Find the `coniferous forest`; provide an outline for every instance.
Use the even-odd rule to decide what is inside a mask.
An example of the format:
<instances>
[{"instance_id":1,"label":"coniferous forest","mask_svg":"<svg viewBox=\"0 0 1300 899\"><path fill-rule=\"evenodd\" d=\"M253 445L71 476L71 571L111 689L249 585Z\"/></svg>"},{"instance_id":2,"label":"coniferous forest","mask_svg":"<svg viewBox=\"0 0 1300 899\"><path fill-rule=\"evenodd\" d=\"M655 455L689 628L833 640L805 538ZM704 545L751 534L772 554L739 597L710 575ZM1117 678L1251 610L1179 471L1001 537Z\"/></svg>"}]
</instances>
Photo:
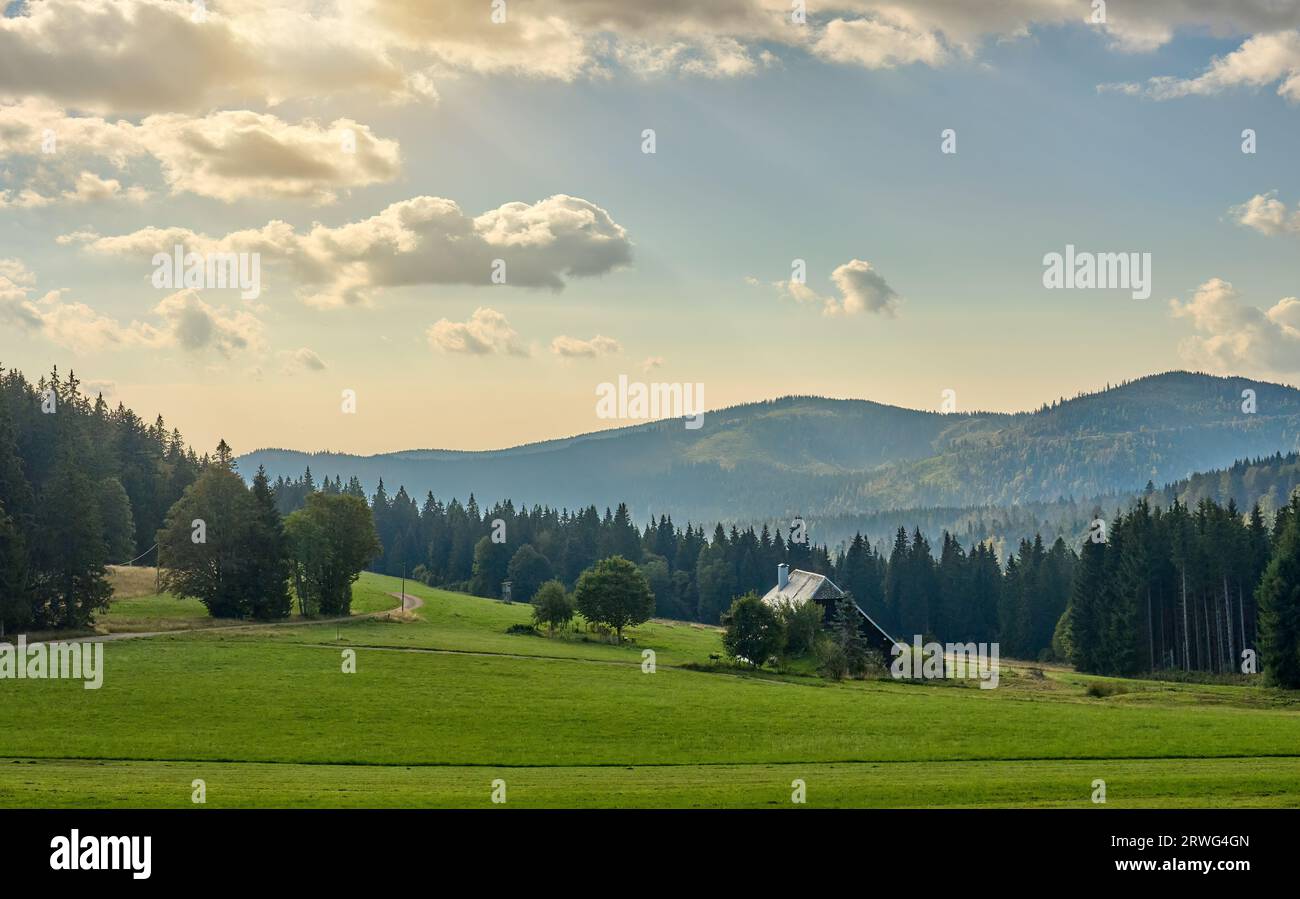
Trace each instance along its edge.
<instances>
[{"instance_id":1,"label":"coniferous forest","mask_svg":"<svg viewBox=\"0 0 1300 899\"><path fill-rule=\"evenodd\" d=\"M482 511L473 497L444 503L429 494L420 505L401 488L390 495L381 482L370 502L384 550L372 570L487 596L499 596L503 580L511 580L513 598L528 601L537 587L554 576L569 585L596 560L617 554L639 564L654 592L657 616L716 623L735 597L771 589L779 563L828 575L896 639L919 635L949 642L998 641L1006 657L1068 661L1087 672L1122 675L1159 670L1241 673L1247 650L1269 659L1269 642L1261 642L1262 619L1277 618L1271 634L1296 631L1298 580L1286 581L1286 551L1300 522L1300 495L1268 522L1257 505L1244 515L1231 498L1225 507L1204 498L1192 509L1176 499L1163 509L1153 491L1107 519L1099 537L1088 531L1073 542L1025 540L1003 560L988 541L964 546L945 531L935 547L919 529L899 528L891 545L874 546L860 535L836 550L787 538L780 525L744 528L674 523L666 514L638 529L623 503L613 510L516 509L510 501ZM302 478L274 484L283 513L311 491L365 495L357 479L315 482L309 469ZM1273 560L1280 575L1256 598ZM1281 661L1294 635L1272 654Z\"/></svg>"},{"instance_id":2,"label":"coniferous forest","mask_svg":"<svg viewBox=\"0 0 1300 899\"><path fill-rule=\"evenodd\" d=\"M250 487L240 486L228 446L201 458L159 419L147 426L129 409L85 396L75 375L53 372L32 384L18 371L0 372L0 621L6 629L85 627L110 600L106 565L156 561L164 542L182 566L192 518L204 495L228 496L244 537L227 552L239 591L205 597L201 579L164 568L168 585L203 598L213 615L279 617L289 613L291 585L304 613L347 611L346 584L313 583L293 554L306 558L313 525L303 513L287 530L283 522L306 507L323 523L333 496L369 508L377 543L366 533L358 538L354 565L494 598L509 580L513 599L526 601L553 577L570 586L599 560L618 555L637 564L653 592L658 617L717 623L736 597L771 589L778 564L827 574L896 638L999 642L1006 657L1072 662L1082 671L1120 675L1162 670L1230 674L1268 669L1282 680L1300 678L1300 495L1272 515L1203 497L1193 507L1148 487L1146 495L1104 518L1102 530L1046 542L1036 535L1001 557L992 539L962 543L945 531L934 545L920 528L898 528L892 543L873 543L859 534L834 549L800 538L787 521L759 526L677 524L666 514L638 526L622 502L614 509L516 508L509 500L481 510L472 493L465 502L389 492L382 482L369 498L358 478L279 478L271 485L260 471Z\"/></svg>"}]
</instances>

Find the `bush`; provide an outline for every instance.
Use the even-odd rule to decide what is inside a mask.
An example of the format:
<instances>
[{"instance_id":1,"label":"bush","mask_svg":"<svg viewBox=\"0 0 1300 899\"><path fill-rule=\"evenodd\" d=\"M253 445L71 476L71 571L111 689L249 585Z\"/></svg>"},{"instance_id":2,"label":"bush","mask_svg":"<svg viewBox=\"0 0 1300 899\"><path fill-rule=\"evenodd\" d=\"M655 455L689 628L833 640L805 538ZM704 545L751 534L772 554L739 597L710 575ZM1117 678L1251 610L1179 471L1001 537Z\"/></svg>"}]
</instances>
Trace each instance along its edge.
<instances>
[{"instance_id":1,"label":"bush","mask_svg":"<svg viewBox=\"0 0 1300 899\"><path fill-rule=\"evenodd\" d=\"M822 677L837 681L842 680L849 675L849 659L847 654L839 644L833 641L828 640L820 643L817 647L818 670Z\"/></svg>"},{"instance_id":2,"label":"bush","mask_svg":"<svg viewBox=\"0 0 1300 899\"><path fill-rule=\"evenodd\" d=\"M813 653L822 634L823 614L822 606L815 602L796 604L783 600L778 607L778 613L784 626L786 635L784 653L787 658L799 658Z\"/></svg>"},{"instance_id":3,"label":"bush","mask_svg":"<svg viewBox=\"0 0 1300 899\"><path fill-rule=\"evenodd\" d=\"M776 609L764 602L754 591L734 600L730 608L722 616L721 621L724 628L723 645L727 652L737 659L742 659L758 667L779 656L786 643L785 626Z\"/></svg>"},{"instance_id":4,"label":"bush","mask_svg":"<svg viewBox=\"0 0 1300 899\"><path fill-rule=\"evenodd\" d=\"M1103 698L1108 696L1124 694L1130 692L1127 688L1119 684L1105 681L1097 681L1089 684L1086 690L1087 695L1094 698Z\"/></svg>"},{"instance_id":5,"label":"bush","mask_svg":"<svg viewBox=\"0 0 1300 899\"><path fill-rule=\"evenodd\" d=\"M552 635L557 629L566 627L571 621L574 615L574 606L561 581L552 579L545 582L537 590L532 599L534 625L545 626Z\"/></svg>"}]
</instances>

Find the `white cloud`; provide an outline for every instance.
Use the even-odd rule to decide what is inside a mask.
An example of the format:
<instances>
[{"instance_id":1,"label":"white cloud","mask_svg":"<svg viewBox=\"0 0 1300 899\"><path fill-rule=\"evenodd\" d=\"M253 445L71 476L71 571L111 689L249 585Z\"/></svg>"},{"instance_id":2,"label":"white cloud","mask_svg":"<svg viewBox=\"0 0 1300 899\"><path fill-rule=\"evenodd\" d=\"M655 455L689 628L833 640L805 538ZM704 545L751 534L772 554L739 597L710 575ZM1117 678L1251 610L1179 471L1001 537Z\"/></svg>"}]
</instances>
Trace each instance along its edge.
<instances>
[{"instance_id":1,"label":"white cloud","mask_svg":"<svg viewBox=\"0 0 1300 899\"><path fill-rule=\"evenodd\" d=\"M312 120L290 124L273 115L242 111L225 111L198 118L175 114L152 115L135 124L125 120L111 121L98 116L70 115L59 105L29 97L20 102L0 105L0 155L29 162L38 180L70 179L77 164L95 160L124 172L133 161L150 157L158 162L162 177L172 194L189 193L229 201L247 197L304 198L321 204L335 201L339 190L392 181L400 172L400 151L397 142L376 137L367 126L343 117L323 126ZM142 200L145 190L137 186L121 192L121 183L83 170L77 177L76 190L63 193L64 200L81 200L119 195ZM36 202L20 193L8 205L44 205L54 198ZM43 152L45 135L53 136L55 153ZM86 179L98 179L100 190L96 193Z\"/></svg>"},{"instance_id":2,"label":"white cloud","mask_svg":"<svg viewBox=\"0 0 1300 899\"><path fill-rule=\"evenodd\" d=\"M1108 24L1092 27L1086 0L1000 0L995 4L953 0L838 0L824 9L812 3L806 25L793 24L789 0L653 0L535 0L508 3L505 22L493 22L491 5L453 0L295 0L273 4L236 0L210 3L205 21L194 21L192 4L175 0L43 0L29 3L25 14L0 20L0 91L15 96L40 96L80 109L133 113L178 112L202 114L218 108L260 107L354 93L396 102L435 96L433 82L465 72L555 79L604 78L616 71L710 77L745 77L777 61L776 52L805 52L833 62L877 68L918 63L935 67L975 57L985 41L1022 39L1038 28L1070 27L1100 32L1120 51L1148 51L1168 43L1178 30L1208 31L1216 36L1263 35L1300 27L1300 7L1275 0L1241 0L1219 4L1198 0L1155 0L1111 6Z\"/></svg>"},{"instance_id":3,"label":"white cloud","mask_svg":"<svg viewBox=\"0 0 1300 899\"><path fill-rule=\"evenodd\" d=\"M264 263L277 260L288 268L304 292L304 299L313 305L330 306L368 302L376 289L429 284L490 285L496 259L505 262L505 285L562 290L568 278L601 275L631 262L631 244L623 228L603 209L583 199L559 194L533 204L514 202L469 218L452 200L425 196L395 203L371 218L331 228L316 222L308 233L299 233L289 224L274 220L263 227L214 238L182 228L149 228L123 235L103 237L85 231L61 235L61 243L83 243L92 253L144 258L182 244L192 252L259 252Z\"/></svg>"},{"instance_id":4,"label":"white cloud","mask_svg":"<svg viewBox=\"0 0 1300 899\"><path fill-rule=\"evenodd\" d=\"M654 369L662 367L666 360L661 356L648 356L643 362L641 367L643 372L649 372Z\"/></svg>"},{"instance_id":5,"label":"white cloud","mask_svg":"<svg viewBox=\"0 0 1300 899\"><path fill-rule=\"evenodd\" d=\"M888 68L919 62L934 67L944 65L951 56L938 35L930 31L917 31L869 19L844 20L837 19L828 23L822 35L812 48L816 55L833 62L858 65L870 69Z\"/></svg>"},{"instance_id":6,"label":"white cloud","mask_svg":"<svg viewBox=\"0 0 1300 899\"><path fill-rule=\"evenodd\" d=\"M133 321L126 325L80 302L65 301L62 291L51 291L38 298L31 297L35 278L18 259L0 260L0 321L46 338L55 344L79 353L120 349L162 349L175 347L190 352L213 351L223 356L245 351L260 351L263 347L263 324L247 310L231 310L207 304L194 290L184 290L168 295L153 308L157 323Z\"/></svg>"},{"instance_id":7,"label":"white cloud","mask_svg":"<svg viewBox=\"0 0 1300 899\"><path fill-rule=\"evenodd\" d=\"M565 358L597 358L615 354L622 352L622 345L616 340L599 334L588 340L561 335L554 338L551 343L551 352Z\"/></svg>"},{"instance_id":8,"label":"white cloud","mask_svg":"<svg viewBox=\"0 0 1300 899\"><path fill-rule=\"evenodd\" d=\"M893 317L897 313L898 295L873 266L865 260L854 259L835 268L830 276L838 291L836 296L823 296L805 283L792 280L779 281L772 283L782 294L802 305L820 305L825 316L855 315L867 312ZM754 279L746 278L747 282L757 283Z\"/></svg>"},{"instance_id":9,"label":"white cloud","mask_svg":"<svg viewBox=\"0 0 1300 899\"><path fill-rule=\"evenodd\" d=\"M1187 320L1198 333L1183 342L1180 349L1186 361L1195 366L1223 373L1252 372L1286 374L1300 372L1300 299L1293 297L1283 298L1267 311L1245 304L1231 283L1218 278L1213 278L1199 286L1188 303L1170 300L1170 310L1174 317Z\"/></svg>"},{"instance_id":10,"label":"white cloud","mask_svg":"<svg viewBox=\"0 0 1300 899\"><path fill-rule=\"evenodd\" d=\"M1276 190L1268 193L1256 195L1244 203L1229 209L1229 214L1236 223L1265 235L1274 236L1279 234L1300 232L1300 206L1293 210L1288 210L1286 204L1276 197Z\"/></svg>"},{"instance_id":11,"label":"white cloud","mask_svg":"<svg viewBox=\"0 0 1300 899\"><path fill-rule=\"evenodd\" d=\"M0 91L16 96L40 96L83 109L146 113L161 111L204 112L218 106L279 103L286 100L362 92L389 98L409 97L418 87L389 55L389 42L367 25L363 3L341 2L333 13L323 14L289 4L210 4L203 21L195 21L193 4L174 0L44 0L27 4L24 15L0 19Z\"/></svg>"},{"instance_id":12,"label":"white cloud","mask_svg":"<svg viewBox=\"0 0 1300 899\"><path fill-rule=\"evenodd\" d=\"M836 268L832 273L832 280L839 290L841 299L837 305L828 306L827 313L853 315L864 311L892 316L897 312L897 294L869 262L855 259Z\"/></svg>"},{"instance_id":13,"label":"white cloud","mask_svg":"<svg viewBox=\"0 0 1300 899\"><path fill-rule=\"evenodd\" d=\"M426 335L431 346L444 352L484 355L498 354L520 356L530 355L520 342L517 334L503 314L491 308L478 307L467 322L454 322L444 318L429 328Z\"/></svg>"},{"instance_id":14,"label":"white cloud","mask_svg":"<svg viewBox=\"0 0 1300 899\"><path fill-rule=\"evenodd\" d=\"M1128 83L1105 85L1101 88L1132 94L1141 94L1156 100L1164 100L1184 97L1217 95L1233 88L1246 87L1258 88L1278 83L1277 93L1291 103L1300 103L1300 30L1253 35L1230 53L1213 59L1206 71L1193 78L1161 76L1150 79L1143 85Z\"/></svg>"}]
</instances>

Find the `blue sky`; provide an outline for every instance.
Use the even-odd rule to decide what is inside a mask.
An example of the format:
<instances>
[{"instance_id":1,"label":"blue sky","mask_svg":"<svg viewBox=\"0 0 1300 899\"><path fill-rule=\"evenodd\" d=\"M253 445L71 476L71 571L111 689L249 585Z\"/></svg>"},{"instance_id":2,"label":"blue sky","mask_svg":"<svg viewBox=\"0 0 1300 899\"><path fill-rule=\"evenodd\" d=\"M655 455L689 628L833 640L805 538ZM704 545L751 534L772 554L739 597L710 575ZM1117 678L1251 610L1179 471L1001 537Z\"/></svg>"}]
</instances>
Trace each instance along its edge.
<instances>
[{"instance_id":1,"label":"blue sky","mask_svg":"<svg viewBox=\"0 0 1300 899\"><path fill-rule=\"evenodd\" d=\"M942 389L956 389L960 408L1018 409L1155 371L1187 367L1294 382L1300 369L1300 315L1282 300L1297 296L1297 104L1285 94L1295 31L1207 18L1167 0L1169 40L1147 38L1164 20L1140 23L1140 49L1119 24L1102 29L1056 10L1014 21L949 28L943 8L902 21L865 4L842 20L871 22L906 49L915 34L933 34L949 52L943 63L845 64L785 42L738 37L754 67L738 76L611 63L560 78L537 73L548 50L528 44L503 63L500 45L416 40L405 30L381 62L428 75L437 96L381 97L309 90L278 71L244 87L248 96L176 98L173 84L144 97L94 88L93 58L81 85L40 73L41 58L0 70L11 123L92 117L149 129L158 146L217 114L248 110L280 148L345 116L401 157L380 174L335 170L303 153L256 154L223 131L202 183L164 170L175 158L133 149L120 165L101 136L96 150L45 159L9 139L0 189L0 259L12 260L0 362L29 371L70 367L148 417L159 411L202 447L224 435L239 451L270 445L369 452L414 447L489 448L595 429L593 386L618 376L705 384L710 408L791 393L820 393L937 409ZM438 275L407 286L377 286L361 301L321 309L311 277L265 253L264 293L252 303L218 289L162 301L141 238L125 252L101 241L172 227L216 240L279 220L304 235L315 222L338 229L416 197L446 198L472 218L511 203L534 204L561 193L603 210L630 246L630 259L592 277L561 276L561 291ZM1151 253L1154 290L1142 301L1126 290L1045 290L1042 257L1069 244L1086 251ZM855 259L864 262L897 296L896 313L823 314L821 299L838 296L831 272ZM591 33L644 46L711 46L723 32L639 29L627 37L605 21ZM52 36L76 4L51 0L25 31L0 29L0 40ZM291 196L277 181L294 165L324 182L333 202ZM1218 59L1238 61L1226 77L1166 99L1152 77L1192 84ZM219 26L238 36L245 5L210 3L203 40ZM814 302L798 303L779 285L804 258ZM135 0L135 28L186 5ZM496 330L477 344L448 339L476 332L477 309L491 309ZM341 388L357 390L361 414L341 420L337 406ZM1258 153L1240 152L1244 128L1258 132ZM940 153L940 132L955 129L957 153ZM642 129L655 129L656 153L641 153ZM563 335L577 351L557 354L551 341Z\"/></svg>"}]
</instances>

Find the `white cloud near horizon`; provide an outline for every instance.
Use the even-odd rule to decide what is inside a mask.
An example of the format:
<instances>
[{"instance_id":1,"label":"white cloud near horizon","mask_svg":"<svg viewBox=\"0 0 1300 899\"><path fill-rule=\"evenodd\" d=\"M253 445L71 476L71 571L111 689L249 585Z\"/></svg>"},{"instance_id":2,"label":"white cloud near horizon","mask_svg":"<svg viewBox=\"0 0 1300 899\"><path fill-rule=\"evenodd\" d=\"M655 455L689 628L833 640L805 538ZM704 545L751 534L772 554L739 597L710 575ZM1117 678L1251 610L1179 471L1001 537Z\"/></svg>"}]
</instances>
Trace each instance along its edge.
<instances>
[{"instance_id":1,"label":"white cloud near horizon","mask_svg":"<svg viewBox=\"0 0 1300 899\"><path fill-rule=\"evenodd\" d=\"M562 335L555 337L552 341L550 346L551 352L566 359L581 358L597 358L620 353L624 350L620 341L598 334L589 340Z\"/></svg>"},{"instance_id":2,"label":"white cloud near horizon","mask_svg":"<svg viewBox=\"0 0 1300 899\"><path fill-rule=\"evenodd\" d=\"M0 322L46 338L54 344L77 353L127 349L158 349L176 348L189 352L214 351L224 357L246 351L258 352L264 348L264 326L253 313L242 309L234 310L209 304L196 291L188 289L168 294L151 309L157 319L155 323L134 321L126 324L102 314L85 303L66 301L61 290L50 291L39 297L32 296L36 278L19 259L2 259L0 263Z\"/></svg>"},{"instance_id":3,"label":"white cloud near horizon","mask_svg":"<svg viewBox=\"0 0 1300 899\"><path fill-rule=\"evenodd\" d=\"M1189 321L1197 334L1184 340L1179 350L1188 364L1221 374L1248 372L1278 374L1293 374L1300 371L1300 298L1284 297L1266 311L1245 303L1231 283L1219 278L1213 278L1198 286L1189 302L1182 303L1175 299L1169 301L1171 316Z\"/></svg>"}]
</instances>

